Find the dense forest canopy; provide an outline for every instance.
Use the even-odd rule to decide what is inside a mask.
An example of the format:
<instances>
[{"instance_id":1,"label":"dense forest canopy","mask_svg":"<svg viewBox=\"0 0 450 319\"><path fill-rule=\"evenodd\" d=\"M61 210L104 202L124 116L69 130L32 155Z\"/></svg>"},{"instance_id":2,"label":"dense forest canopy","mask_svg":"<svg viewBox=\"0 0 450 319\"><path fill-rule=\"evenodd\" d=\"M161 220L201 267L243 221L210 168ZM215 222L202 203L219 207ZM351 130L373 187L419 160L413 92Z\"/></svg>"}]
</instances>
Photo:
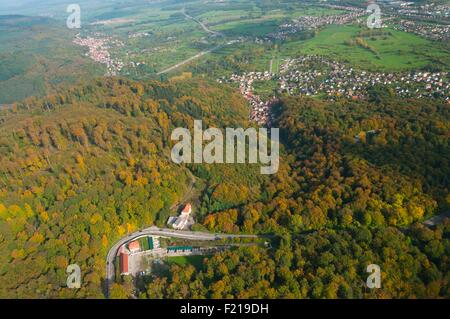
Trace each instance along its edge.
<instances>
[{"instance_id":1,"label":"dense forest canopy","mask_svg":"<svg viewBox=\"0 0 450 319\"><path fill-rule=\"evenodd\" d=\"M1 117L0 148L2 163L0 182L0 217L2 257L1 266L1 297L56 297L68 292L60 289L66 278L65 267L72 262L79 262L85 275L86 286L77 296L101 296L101 282L107 249L121 236L144 225L165 222L169 207L182 197L190 181L185 169L171 162L169 145L170 127L186 126L192 123L190 114L210 113L209 121L224 126L245 117L246 105L238 96L228 90L219 90L204 83L191 83L183 85L164 85L160 83L149 83L145 85L119 80L102 80L41 100L30 98L14 106L13 111L4 111Z\"/></svg>"},{"instance_id":2,"label":"dense forest canopy","mask_svg":"<svg viewBox=\"0 0 450 319\"><path fill-rule=\"evenodd\" d=\"M254 298L449 297L449 222L444 223L431 230L420 223L429 216L448 211L450 203L448 187L450 153L448 148L449 108L445 101L422 99L399 99L389 94L377 94L378 99L323 101L300 97L282 98L274 109L274 126L279 127L282 135L281 167L275 176L261 176L253 165L175 165L170 159L170 133L176 127L192 127L193 120L201 118L207 127L248 127L248 105L233 89L196 79L165 83L107 79L96 80L42 99L28 98L0 114L0 244L0 297L102 297L106 251L123 235L145 226L165 224L170 207L181 199L190 182L190 171L204 184L199 199L196 229L224 232L239 232L275 235L270 248L246 247L219 253L205 260L197 270L191 265L173 266L167 274L145 277L138 287L141 298L216 298L225 297ZM65 288L67 264L79 263L83 274L83 288L76 291ZM365 286L367 264L378 263L382 270L383 288L369 291ZM112 288L111 297L130 297L132 288L127 279Z\"/></svg>"}]
</instances>

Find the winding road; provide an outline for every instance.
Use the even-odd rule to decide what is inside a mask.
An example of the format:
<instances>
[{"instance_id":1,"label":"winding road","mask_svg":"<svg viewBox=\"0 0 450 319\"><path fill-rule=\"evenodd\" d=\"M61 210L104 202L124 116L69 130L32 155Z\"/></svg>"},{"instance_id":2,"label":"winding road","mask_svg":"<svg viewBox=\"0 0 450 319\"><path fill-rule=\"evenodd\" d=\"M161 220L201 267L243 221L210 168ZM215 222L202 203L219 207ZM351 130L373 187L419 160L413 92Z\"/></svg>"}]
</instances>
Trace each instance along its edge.
<instances>
[{"instance_id":1,"label":"winding road","mask_svg":"<svg viewBox=\"0 0 450 319\"><path fill-rule=\"evenodd\" d=\"M132 233L120 239L109 251L107 255L106 263L105 294L106 298L109 298L109 284L114 281L115 270L114 267L114 260L120 247L128 242L144 236L154 235L164 237L171 237L192 240L199 240L212 241L224 239L243 238L258 238L267 237L269 236L241 234L226 234L202 232L184 231L180 231L152 226ZM443 222L444 219L450 217L450 212L440 215L423 222L426 226L434 226L439 223Z\"/></svg>"},{"instance_id":2,"label":"winding road","mask_svg":"<svg viewBox=\"0 0 450 319\"><path fill-rule=\"evenodd\" d=\"M111 247L107 255L106 262L105 293L105 297L109 299L109 287L112 282L114 282L115 271L114 260L121 246L130 241L132 241L144 236L150 236L152 235L164 237L169 237L193 240L212 241L224 239L243 238L256 238L267 237L265 236L238 234L225 234L202 232L186 231L182 231L164 228L159 228L154 226L131 233L122 238ZM196 181L196 177L188 170L191 180L189 187L182 199L179 203L173 205L170 209L175 210L179 207L180 203L184 203L190 200Z\"/></svg>"},{"instance_id":3,"label":"winding road","mask_svg":"<svg viewBox=\"0 0 450 319\"><path fill-rule=\"evenodd\" d=\"M155 235L156 236L180 238L184 239L212 241L223 239L244 238L258 238L261 236L253 235L229 234L208 233L204 232L180 231L152 226L152 227L140 230L120 239L109 251L107 255L106 263L105 294L107 299L109 296L109 284L114 281L115 272L114 265L114 260L121 246L128 242L143 236Z\"/></svg>"}]
</instances>

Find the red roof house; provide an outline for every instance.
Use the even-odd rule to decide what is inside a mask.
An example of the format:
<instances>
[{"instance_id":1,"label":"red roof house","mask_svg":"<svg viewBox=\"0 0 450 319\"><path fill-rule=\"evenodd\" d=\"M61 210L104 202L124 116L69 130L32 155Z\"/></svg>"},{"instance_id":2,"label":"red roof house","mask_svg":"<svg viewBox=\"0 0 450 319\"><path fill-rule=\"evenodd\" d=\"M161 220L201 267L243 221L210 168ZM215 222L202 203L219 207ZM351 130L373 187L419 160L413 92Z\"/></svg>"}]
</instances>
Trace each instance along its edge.
<instances>
[{"instance_id":1,"label":"red roof house","mask_svg":"<svg viewBox=\"0 0 450 319\"><path fill-rule=\"evenodd\" d=\"M188 203L184 208L181 213L181 214L188 215L192 212L192 207L190 203Z\"/></svg>"},{"instance_id":2,"label":"red roof house","mask_svg":"<svg viewBox=\"0 0 450 319\"><path fill-rule=\"evenodd\" d=\"M124 253L126 252L121 252L120 257L120 273L123 274L128 274L128 254Z\"/></svg>"},{"instance_id":3,"label":"red roof house","mask_svg":"<svg viewBox=\"0 0 450 319\"><path fill-rule=\"evenodd\" d=\"M137 241L133 241L128 244L128 248L132 253L136 252L140 250L140 246L139 241L135 240Z\"/></svg>"}]
</instances>

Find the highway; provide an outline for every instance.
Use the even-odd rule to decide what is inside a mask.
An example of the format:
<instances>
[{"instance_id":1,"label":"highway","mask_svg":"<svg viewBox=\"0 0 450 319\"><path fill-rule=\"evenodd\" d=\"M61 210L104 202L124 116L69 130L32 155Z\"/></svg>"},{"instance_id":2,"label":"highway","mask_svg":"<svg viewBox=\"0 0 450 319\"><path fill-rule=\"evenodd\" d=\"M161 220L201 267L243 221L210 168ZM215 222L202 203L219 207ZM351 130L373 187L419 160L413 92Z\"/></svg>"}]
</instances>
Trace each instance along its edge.
<instances>
[{"instance_id":1,"label":"highway","mask_svg":"<svg viewBox=\"0 0 450 319\"><path fill-rule=\"evenodd\" d=\"M114 260L121 246L128 242L144 236L155 235L155 236L170 237L194 240L200 240L211 241L223 239L242 238L257 238L260 236L254 235L228 234L207 233L205 232L179 231L170 229L160 228L154 226L137 231L122 238L110 249L107 255L106 263L105 294L107 299L109 296L109 284L114 281L115 272L114 265Z\"/></svg>"}]
</instances>

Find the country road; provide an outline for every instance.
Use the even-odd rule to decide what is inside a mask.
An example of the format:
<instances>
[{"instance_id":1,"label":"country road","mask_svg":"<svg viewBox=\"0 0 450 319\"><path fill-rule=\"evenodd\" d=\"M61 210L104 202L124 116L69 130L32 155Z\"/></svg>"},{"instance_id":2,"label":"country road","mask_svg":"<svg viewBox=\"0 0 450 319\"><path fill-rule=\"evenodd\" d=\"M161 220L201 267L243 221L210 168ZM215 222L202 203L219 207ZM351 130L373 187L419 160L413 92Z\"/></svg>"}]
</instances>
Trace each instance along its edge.
<instances>
[{"instance_id":1,"label":"country road","mask_svg":"<svg viewBox=\"0 0 450 319\"><path fill-rule=\"evenodd\" d=\"M180 238L184 239L212 241L223 239L244 238L254 238L271 237L267 235L229 234L225 234L202 232L186 231L172 230L174 229L159 228L154 226L146 228L127 235L114 244L107 254L106 263L105 292L105 297L109 298L109 284L114 281L115 272L114 265L114 260L120 247L126 243L144 236L154 235L156 236ZM449 212L435 216L421 223L429 227L432 227L439 223L443 222L446 218L450 218L450 212ZM192 194L196 181L196 177L189 171L191 178L191 182L186 193L180 203L174 204L170 209L174 210L178 208L179 204L187 201Z\"/></svg>"},{"instance_id":2,"label":"country road","mask_svg":"<svg viewBox=\"0 0 450 319\"><path fill-rule=\"evenodd\" d=\"M223 34L219 32L215 31L214 31L210 29L203 23L199 20L191 16L186 13L185 8L182 9L182 14L189 19L190 19L196 22L197 23L207 32L217 36L223 36Z\"/></svg>"},{"instance_id":3,"label":"country road","mask_svg":"<svg viewBox=\"0 0 450 319\"><path fill-rule=\"evenodd\" d=\"M109 284L114 281L115 272L114 265L114 260L120 247L126 243L144 236L153 235L165 237L170 237L194 240L198 240L213 241L222 239L243 238L258 238L262 236L254 235L228 234L220 234L203 232L183 231L174 230L172 229L160 228L154 226L146 228L127 235L114 244L107 254L106 263L105 292L106 299L109 297ZM177 209L180 203L186 202L192 194L196 181L196 177L188 170L191 178L191 182L187 191L180 202L173 205L170 209L173 210Z\"/></svg>"},{"instance_id":4,"label":"country road","mask_svg":"<svg viewBox=\"0 0 450 319\"><path fill-rule=\"evenodd\" d=\"M218 49L222 47L224 45L218 45L212 48L201 52L187 59L176 64L157 73L157 75L159 75L167 73L176 69L188 63L201 57ZM182 9L182 14L187 18L192 20L199 24L205 31L216 36L223 36L223 34L219 32L214 31L210 29L203 23L197 19L189 15L185 12L185 8Z\"/></svg>"},{"instance_id":5,"label":"country road","mask_svg":"<svg viewBox=\"0 0 450 319\"><path fill-rule=\"evenodd\" d=\"M222 47L222 45L219 45L205 51L203 51L191 57L168 68L157 73L157 75L159 75L167 73L180 67L188 63L205 55L218 49Z\"/></svg>"},{"instance_id":6,"label":"country road","mask_svg":"<svg viewBox=\"0 0 450 319\"><path fill-rule=\"evenodd\" d=\"M140 230L126 236L119 240L109 251L107 255L106 262L105 292L105 297L109 298L109 284L114 281L115 272L114 265L114 260L120 247L128 242L144 236L153 235L165 237L170 237L194 240L200 240L211 241L223 239L242 238L258 238L261 236L255 235L227 234L208 233L204 232L182 231L160 228L153 226L152 227Z\"/></svg>"},{"instance_id":7,"label":"country road","mask_svg":"<svg viewBox=\"0 0 450 319\"><path fill-rule=\"evenodd\" d=\"M196 177L194 176L190 170L187 170L191 178L191 182L188 188L188 191L186 192L181 200L170 207L170 210L176 210L179 206L180 204L188 202L190 198L192 195L196 181Z\"/></svg>"}]
</instances>

